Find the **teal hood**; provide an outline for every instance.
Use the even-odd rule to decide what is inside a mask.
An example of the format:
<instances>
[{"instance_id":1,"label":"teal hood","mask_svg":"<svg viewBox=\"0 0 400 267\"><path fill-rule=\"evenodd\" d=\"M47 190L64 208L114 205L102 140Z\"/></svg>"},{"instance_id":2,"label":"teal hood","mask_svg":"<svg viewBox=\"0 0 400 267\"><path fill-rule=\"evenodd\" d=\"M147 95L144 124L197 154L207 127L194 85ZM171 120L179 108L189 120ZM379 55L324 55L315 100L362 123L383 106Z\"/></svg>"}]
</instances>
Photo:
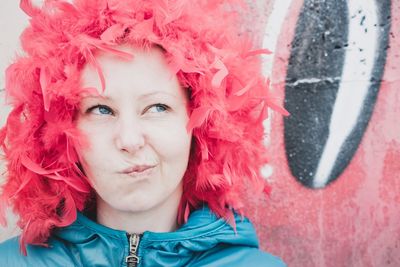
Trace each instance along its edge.
<instances>
[{"instance_id":1,"label":"teal hood","mask_svg":"<svg viewBox=\"0 0 400 267\"><path fill-rule=\"evenodd\" d=\"M144 232L140 239L137 252L139 259L138 267L151 266L260 266L285 266L280 259L259 250L257 237L254 228L248 219L235 215L236 231L223 219L218 219L208 208L205 207L191 213L188 222L175 232L162 233ZM76 221L70 226L56 230L49 241L50 248L34 246L28 246L28 257L19 254L18 243L18 238L11 239L0 245L0 266L127 266L125 261L129 251L129 244L126 232L112 229L98 224L79 213Z\"/></svg>"}]
</instances>

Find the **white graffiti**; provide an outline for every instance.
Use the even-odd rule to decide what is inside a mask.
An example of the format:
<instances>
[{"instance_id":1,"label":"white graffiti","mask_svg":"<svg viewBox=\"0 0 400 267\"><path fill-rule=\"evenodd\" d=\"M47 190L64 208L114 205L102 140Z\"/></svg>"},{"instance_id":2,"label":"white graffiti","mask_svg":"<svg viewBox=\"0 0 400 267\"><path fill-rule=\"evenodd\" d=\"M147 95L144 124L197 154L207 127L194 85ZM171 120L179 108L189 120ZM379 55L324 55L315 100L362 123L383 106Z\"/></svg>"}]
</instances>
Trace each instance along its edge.
<instances>
[{"instance_id":1,"label":"white graffiti","mask_svg":"<svg viewBox=\"0 0 400 267\"><path fill-rule=\"evenodd\" d=\"M317 189L326 185L339 153L356 124L363 106L364 101L370 87L370 82L374 65L375 55L378 45L379 30L378 23L378 10L374 0L352 0L347 2L349 13L349 22L348 45L346 49L345 60L340 85L334 106L329 128L329 136L325 147L319 162L313 185Z\"/></svg>"}]
</instances>

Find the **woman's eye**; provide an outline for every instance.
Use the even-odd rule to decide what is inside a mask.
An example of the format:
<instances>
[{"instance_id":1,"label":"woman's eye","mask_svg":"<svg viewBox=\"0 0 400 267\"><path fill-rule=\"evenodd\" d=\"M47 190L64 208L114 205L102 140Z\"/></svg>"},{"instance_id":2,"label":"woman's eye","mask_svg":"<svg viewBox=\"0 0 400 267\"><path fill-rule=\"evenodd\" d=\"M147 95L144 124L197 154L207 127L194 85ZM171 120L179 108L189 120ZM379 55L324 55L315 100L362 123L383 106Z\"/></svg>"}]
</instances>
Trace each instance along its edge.
<instances>
[{"instance_id":1,"label":"woman's eye","mask_svg":"<svg viewBox=\"0 0 400 267\"><path fill-rule=\"evenodd\" d=\"M169 107L166 105L158 103L159 104L155 104L149 107L147 110L148 111L151 113L156 113L165 112L169 110Z\"/></svg>"},{"instance_id":2,"label":"woman's eye","mask_svg":"<svg viewBox=\"0 0 400 267\"><path fill-rule=\"evenodd\" d=\"M87 110L87 113L91 113L97 115L112 115L113 113L112 109L107 106L103 105L97 105L92 107Z\"/></svg>"}]
</instances>

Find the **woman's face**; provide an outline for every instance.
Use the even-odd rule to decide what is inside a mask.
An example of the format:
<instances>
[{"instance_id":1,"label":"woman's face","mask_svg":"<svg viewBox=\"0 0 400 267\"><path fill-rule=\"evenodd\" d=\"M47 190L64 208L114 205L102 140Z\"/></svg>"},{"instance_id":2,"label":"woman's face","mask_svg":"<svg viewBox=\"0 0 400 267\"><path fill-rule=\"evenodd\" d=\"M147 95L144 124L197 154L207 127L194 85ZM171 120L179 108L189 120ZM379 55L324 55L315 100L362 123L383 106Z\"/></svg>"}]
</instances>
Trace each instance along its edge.
<instances>
[{"instance_id":1,"label":"woman's face","mask_svg":"<svg viewBox=\"0 0 400 267\"><path fill-rule=\"evenodd\" d=\"M90 96L82 99L77 125L80 130L88 138L89 146L79 151L82 166L98 196L98 201L102 201L113 209L130 212L146 211L168 202L175 203L180 199L182 192L182 178L186 170L190 151L191 135L185 128L188 121L187 104L187 98L175 75L171 73L160 50L152 49L146 52L136 49L129 49L134 55L133 60L129 61L119 59L112 55L99 55L97 59L106 78L106 90L101 96ZM87 66L83 71L83 86L100 88L98 75L93 67Z\"/></svg>"}]
</instances>

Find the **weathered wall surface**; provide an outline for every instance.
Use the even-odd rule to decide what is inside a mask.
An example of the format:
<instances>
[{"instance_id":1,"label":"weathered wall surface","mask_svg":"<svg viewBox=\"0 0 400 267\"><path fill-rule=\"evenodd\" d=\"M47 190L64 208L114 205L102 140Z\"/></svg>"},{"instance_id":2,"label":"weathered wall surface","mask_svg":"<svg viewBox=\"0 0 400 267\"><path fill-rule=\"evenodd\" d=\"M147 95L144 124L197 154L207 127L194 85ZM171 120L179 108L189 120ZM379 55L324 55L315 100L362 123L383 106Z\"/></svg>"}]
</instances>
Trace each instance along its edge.
<instances>
[{"instance_id":1,"label":"weathered wall surface","mask_svg":"<svg viewBox=\"0 0 400 267\"><path fill-rule=\"evenodd\" d=\"M271 161L269 171L273 189L270 202L257 205L255 219L261 235L263 247L280 256L291 266L400 266L400 160L400 125L399 120L400 80L400 0L339 1L330 0L278 1L268 2L270 9L264 34L264 44L275 52L272 64L272 82L276 93L285 99L284 105L292 115L284 119L276 116L272 118L270 143ZM269 34L276 30L280 34Z\"/></svg>"},{"instance_id":2,"label":"weathered wall surface","mask_svg":"<svg viewBox=\"0 0 400 267\"><path fill-rule=\"evenodd\" d=\"M287 119L275 115L266 124L266 130L272 129L268 136L271 158L270 164L264 170L273 188L270 200L252 207L253 214L252 218L257 227L263 248L283 258L291 267L370 266L400 266L400 164L400 125L399 121L400 97L400 0L264 0L250 1L252 6L248 12L248 29L256 32L263 46L273 51L273 55L265 58L265 73L270 75L274 91L291 114ZM18 45L18 37L28 19L18 8L18 1L8 0L0 3L0 24L2 31L0 38L0 70L2 74L12 58ZM0 229L0 241L17 233L13 218L10 214L10 227ZM8 110L1 101L0 109L0 124L3 125ZM0 78L0 91L4 86L4 74Z\"/></svg>"}]
</instances>

